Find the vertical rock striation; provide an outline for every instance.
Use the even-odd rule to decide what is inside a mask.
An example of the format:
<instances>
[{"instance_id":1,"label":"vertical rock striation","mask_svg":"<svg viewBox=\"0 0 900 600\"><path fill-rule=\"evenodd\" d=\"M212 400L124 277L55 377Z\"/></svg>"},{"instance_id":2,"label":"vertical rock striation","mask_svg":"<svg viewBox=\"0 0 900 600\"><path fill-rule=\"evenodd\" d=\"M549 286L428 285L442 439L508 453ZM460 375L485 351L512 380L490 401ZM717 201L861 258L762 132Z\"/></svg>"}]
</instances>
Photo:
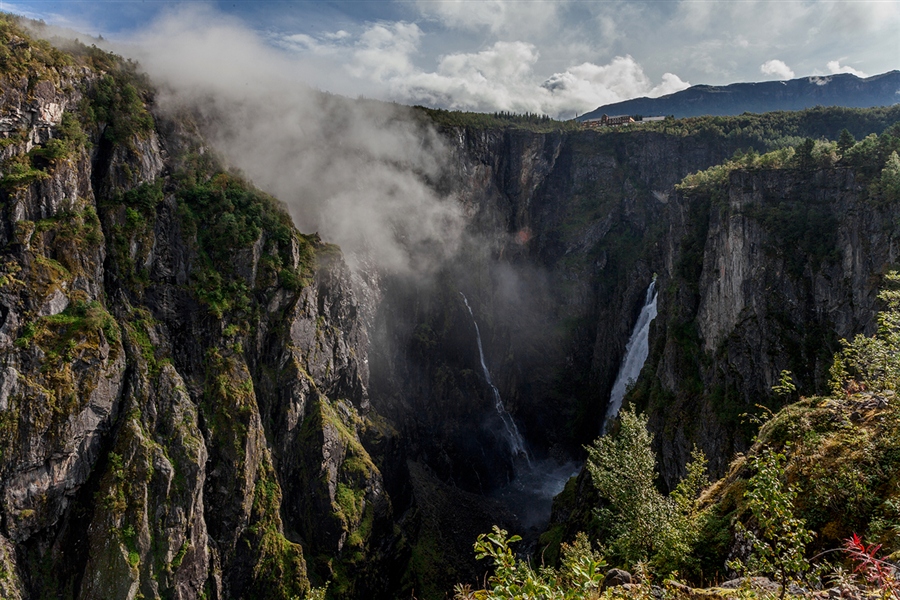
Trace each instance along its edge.
<instances>
[{"instance_id":1,"label":"vertical rock striation","mask_svg":"<svg viewBox=\"0 0 900 600\"><path fill-rule=\"evenodd\" d=\"M369 426L367 343L347 270L338 249L298 233L275 201L219 169L188 118L152 115L152 91L130 65L94 49L77 47L68 55L30 38L6 16L0 28L22 74L3 78L0 129L3 133L0 238L0 586L3 597L152 598L289 598L304 595L312 579L333 579L340 596L379 596L390 583L376 557L393 534L393 510L378 470L360 441Z\"/></svg>"}]
</instances>

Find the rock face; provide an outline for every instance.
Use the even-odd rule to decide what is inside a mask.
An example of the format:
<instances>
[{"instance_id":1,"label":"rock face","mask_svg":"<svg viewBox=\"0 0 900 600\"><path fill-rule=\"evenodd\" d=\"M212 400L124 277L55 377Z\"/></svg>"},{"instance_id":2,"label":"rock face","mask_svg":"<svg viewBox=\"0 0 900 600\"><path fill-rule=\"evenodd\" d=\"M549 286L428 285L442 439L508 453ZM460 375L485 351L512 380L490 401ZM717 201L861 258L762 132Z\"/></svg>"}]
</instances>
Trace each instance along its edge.
<instances>
[{"instance_id":1,"label":"rock face","mask_svg":"<svg viewBox=\"0 0 900 600\"><path fill-rule=\"evenodd\" d=\"M153 117L147 87L129 65L96 50L78 47L68 56L28 37L9 19L0 28L11 53L1 88L2 159L0 244L0 596L14 598L58 597L81 598L290 598L305 594L311 578L339 580L341 595L373 598L386 592L372 539L389 549L394 518L380 473L360 441L367 426L367 344L346 267L338 251L313 237L299 235L274 201L231 176L219 173L189 119Z\"/></svg>"},{"instance_id":2,"label":"rock face","mask_svg":"<svg viewBox=\"0 0 900 600\"><path fill-rule=\"evenodd\" d=\"M685 174L721 160L729 149L719 144L649 133L630 136L598 136L590 132L563 135L459 128L444 132L454 143L449 170L440 185L460 199L467 211L469 224L463 250L426 284L388 278L382 280L383 295L372 336L372 402L413 440L413 450L439 475L470 491L487 491L504 484L513 472L509 454L495 432L503 426L494 414L491 392L481 373L472 316L479 323L487 366L506 406L538 456L572 457L599 432L605 404L626 342L652 276L662 260L662 236L669 191ZM474 312L470 316L459 293L466 295Z\"/></svg>"},{"instance_id":3,"label":"rock face","mask_svg":"<svg viewBox=\"0 0 900 600\"><path fill-rule=\"evenodd\" d=\"M770 390L784 369L792 371L800 394L827 391L828 373L841 338L874 331L880 275L896 264L899 249L895 229L897 207L868 192L857 171L846 166L823 169L789 169L733 172L725 189L714 200L702 194L676 194L672 196L670 218L672 230L661 277L660 319L656 322L655 347L648 364L658 383L639 389L636 399L652 412L651 426L657 431L663 476L671 485L680 477L692 443L697 443L711 459L712 472L721 475L734 452L746 449L750 438L739 417L761 401L774 402Z\"/></svg>"},{"instance_id":4,"label":"rock face","mask_svg":"<svg viewBox=\"0 0 900 600\"><path fill-rule=\"evenodd\" d=\"M470 554L475 535L496 522L516 527L518 507L485 498L508 485L521 467L501 432L505 426L483 372L473 318L478 324L487 370L536 461L579 459L582 445L598 434L624 347L654 274L658 275L659 314L651 330L648 364L629 397L650 412L667 483L677 479L693 442L703 447L716 471L748 440L736 417L765 396L781 369L818 374L796 383L803 392L821 387L837 338L872 328L877 275L896 259L895 207L871 202L853 169L733 173L724 196L672 192L686 174L721 162L737 148L723 135L573 132L543 134L511 129L444 128L451 156L434 186L459 198L468 220L462 249L424 278L385 272L366 264L352 273L337 248L296 230L276 201L221 168L190 117L155 114L151 87L131 66L101 51L76 46L68 55L27 37L13 21L0 19L0 36L11 53L0 86L0 575L0 596L14 598L293 598L327 582L336 598L384 598L415 593L439 597L460 579L479 580L485 568ZM574 498L590 487L583 476L567 495Z\"/></svg>"}]
</instances>

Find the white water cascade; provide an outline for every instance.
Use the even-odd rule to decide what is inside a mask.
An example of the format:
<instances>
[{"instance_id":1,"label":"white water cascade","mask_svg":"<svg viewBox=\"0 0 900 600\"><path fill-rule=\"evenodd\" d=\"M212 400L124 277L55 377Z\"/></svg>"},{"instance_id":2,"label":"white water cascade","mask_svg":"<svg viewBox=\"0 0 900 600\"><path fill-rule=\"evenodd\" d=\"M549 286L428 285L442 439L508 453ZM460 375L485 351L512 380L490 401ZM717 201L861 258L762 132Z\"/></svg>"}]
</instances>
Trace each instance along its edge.
<instances>
[{"instance_id":1,"label":"white water cascade","mask_svg":"<svg viewBox=\"0 0 900 600\"><path fill-rule=\"evenodd\" d=\"M472 310L465 295L460 292L475 327L481 367L485 378L492 391L496 410L504 426L506 438L514 458L523 457L530 466L530 457L527 451L524 440L511 416L505 408L498 389L493 382L485 361L480 331Z\"/></svg>"},{"instance_id":2,"label":"white water cascade","mask_svg":"<svg viewBox=\"0 0 900 600\"><path fill-rule=\"evenodd\" d=\"M606 433L608 424L616 417L621 407L627 386L632 382L636 380L648 356L649 350L649 332L650 324L657 315L657 298L656 283L655 278L646 291L645 301L625 350L625 355L611 391L609 403L603 424L602 433Z\"/></svg>"}]
</instances>

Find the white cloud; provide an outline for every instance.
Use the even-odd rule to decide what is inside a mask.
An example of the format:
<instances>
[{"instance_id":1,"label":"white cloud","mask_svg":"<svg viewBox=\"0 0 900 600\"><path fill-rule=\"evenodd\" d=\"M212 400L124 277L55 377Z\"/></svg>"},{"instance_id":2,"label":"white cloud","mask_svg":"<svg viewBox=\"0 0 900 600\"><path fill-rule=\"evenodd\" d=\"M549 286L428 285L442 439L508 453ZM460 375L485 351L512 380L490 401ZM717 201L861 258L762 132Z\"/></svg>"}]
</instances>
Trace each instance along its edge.
<instances>
[{"instance_id":1,"label":"white cloud","mask_svg":"<svg viewBox=\"0 0 900 600\"><path fill-rule=\"evenodd\" d=\"M662 83L654 87L648 94L649 97L657 97L667 95L688 88L691 84L682 80L676 75L668 72L663 74L662 79Z\"/></svg>"},{"instance_id":2,"label":"white cloud","mask_svg":"<svg viewBox=\"0 0 900 600\"><path fill-rule=\"evenodd\" d=\"M420 103L454 109L485 111L533 112L569 118L575 113L592 110L601 105L644 95L657 96L683 89L689 85L674 74L666 73L659 84L654 86L641 67L631 56L617 57L604 66L586 62L542 78L535 70L541 56L534 45L521 42L497 42L490 47L477 53L456 53L443 56L434 71L415 70L396 71L380 81L388 86L392 98L401 102ZM377 79L381 73L371 69L368 74ZM354 66L355 73L363 71Z\"/></svg>"},{"instance_id":3,"label":"white cloud","mask_svg":"<svg viewBox=\"0 0 900 600\"><path fill-rule=\"evenodd\" d=\"M437 176L447 156L441 137L400 108L386 103L348 101L340 97L317 93L303 82L343 72L333 62L319 63L319 53L296 50L290 53L273 47L261 36L208 10L183 9L160 21L138 38L129 53L136 56L161 88L157 98L163 110L189 105L204 113L201 121L212 146L252 181L285 202L301 231L319 231L326 240L340 244L350 258L362 256L389 270L422 272L455 248L463 231L459 205L451 198L439 197L425 179ZM347 47L333 45L330 50L341 60L352 56L357 67L370 66L374 77L393 78L412 70L407 60L418 44L419 30L415 25L395 23L370 27ZM305 48L324 46L323 40L294 37L292 41ZM371 52L378 51L390 59L376 68Z\"/></svg>"},{"instance_id":4,"label":"white cloud","mask_svg":"<svg viewBox=\"0 0 900 600\"><path fill-rule=\"evenodd\" d=\"M493 33L514 33L518 35L538 33L543 30L556 30L561 10L567 2L563 0L555 2L519 2L507 0L417 0L416 5L424 16L435 20L445 27L472 30L486 29Z\"/></svg>"},{"instance_id":5,"label":"white cloud","mask_svg":"<svg viewBox=\"0 0 900 600\"><path fill-rule=\"evenodd\" d=\"M519 41L498 41L476 52L449 52L439 57L434 66L417 65L426 33L418 25L406 22L370 24L355 34L336 36L322 35L315 39L305 34L279 37L278 44L305 56L326 57L331 67L321 69L320 78L312 83L331 90L345 78L344 88L354 86L363 93L408 104L419 104L459 110L530 112L565 118L594 109L602 105L641 96L661 96L690 86L676 74L666 72L655 83L631 55L617 56L604 63L585 61L547 72L541 62L545 60L536 44ZM576 55L585 52L586 46L571 41L565 48ZM550 64L562 62L551 56Z\"/></svg>"},{"instance_id":6,"label":"white cloud","mask_svg":"<svg viewBox=\"0 0 900 600\"><path fill-rule=\"evenodd\" d=\"M413 69L411 57L417 52L422 31L416 24L403 22L375 24L363 32L356 45L353 54L353 61L349 68L351 74L356 77L368 77L375 80L382 80L388 77L410 73Z\"/></svg>"},{"instance_id":7,"label":"white cloud","mask_svg":"<svg viewBox=\"0 0 900 600\"><path fill-rule=\"evenodd\" d=\"M793 70L784 62L777 59L772 59L767 61L760 66L760 72L767 75L772 75L779 79L785 80L794 78L795 74Z\"/></svg>"},{"instance_id":8,"label":"white cloud","mask_svg":"<svg viewBox=\"0 0 900 600\"><path fill-rule=\"evenodd\" d=\"M861 71L847 65L841 66L840 64L840 60L834 60L827 63L827 67L832 75L833 74L847 73L855 75L858 77L865 78L869 76Z\"/></svg>"}]
</instances>

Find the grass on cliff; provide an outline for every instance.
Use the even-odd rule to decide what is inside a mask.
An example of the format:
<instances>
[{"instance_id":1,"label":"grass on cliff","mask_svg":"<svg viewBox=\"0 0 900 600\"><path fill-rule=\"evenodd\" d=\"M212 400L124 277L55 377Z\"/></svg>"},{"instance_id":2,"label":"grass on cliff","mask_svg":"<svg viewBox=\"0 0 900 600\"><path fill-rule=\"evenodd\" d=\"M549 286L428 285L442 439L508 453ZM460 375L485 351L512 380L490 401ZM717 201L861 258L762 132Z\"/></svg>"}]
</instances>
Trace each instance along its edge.
<instances>
[{"instance_id":1,"label":"grass on cliff","mask_svg":"<svg viewBox=\"0 0 900 600\"><path fill-rule=\"evenodd\" d=\"M315 270L317 237L298 234L289 217L277 200L257 190L238 177L221 171L209 176L191 170L179 174L180 187L177 192L180 214L186 230L196 236L202 260L193 277L198 296L217 318L230 311L246 311L251 303L252 287L259 283L268 286L278 285L291 291L297 291L310 284ZM256 244L260 244L260 274L256 281L245 281L235 270L236 253L252 248Z\"/></svg>"}]
</instances>

